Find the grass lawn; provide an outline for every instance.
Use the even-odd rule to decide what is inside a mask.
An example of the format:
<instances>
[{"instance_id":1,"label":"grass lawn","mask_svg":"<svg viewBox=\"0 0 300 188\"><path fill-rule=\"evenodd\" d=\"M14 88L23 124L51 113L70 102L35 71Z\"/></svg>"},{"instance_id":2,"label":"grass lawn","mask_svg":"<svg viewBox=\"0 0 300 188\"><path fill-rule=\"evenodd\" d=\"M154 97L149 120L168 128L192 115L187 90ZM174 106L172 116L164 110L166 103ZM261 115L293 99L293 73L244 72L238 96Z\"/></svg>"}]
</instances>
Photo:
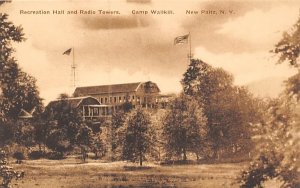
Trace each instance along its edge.
<instances>
[{"instance_id":1,"label":"grass lawn","mask_svg":"<svg viewBox=\"0 0 300 188\"><path fill-rule=\"evenodd\" d=\"M187 187L222 188L227 187L233 188L238 186L235 182L235 177L246 164L242 163L228 164L210 164L188 165L182 165L162 166L145 163L145 166L141 168L135 164L124 162L111 162L97 161L89 159L87 163L82 163L74 158L70 158L58 161L54 160L27 160L19 165L12 165L16 170L25 170L25 178L18 181L13 181L13 187L32 188L36 187L51 188L85 188L108 187Z\"/></svg>"}]
</instances>

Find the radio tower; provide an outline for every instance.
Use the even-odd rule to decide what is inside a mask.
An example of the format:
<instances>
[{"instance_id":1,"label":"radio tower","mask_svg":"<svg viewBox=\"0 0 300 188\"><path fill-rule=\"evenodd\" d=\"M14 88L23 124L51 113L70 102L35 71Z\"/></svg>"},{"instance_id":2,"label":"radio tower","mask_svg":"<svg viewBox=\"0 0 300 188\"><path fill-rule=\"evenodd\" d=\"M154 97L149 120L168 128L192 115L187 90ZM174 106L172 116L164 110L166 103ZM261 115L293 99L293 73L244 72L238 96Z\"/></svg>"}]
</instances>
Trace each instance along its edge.
<instances>
[{"instance_id":1,"label":"radio tower","mask_svg":"<svg viewBox=\"0 0 300 188\"><path fill-rule=\"evenodd\" d=\"M75 58L75 54L74 56L75 50L73 46L72 51L72 53L73 59L71 67L73 80L72 85L72 86L75 90L76 84L76 69Z\"/></svg>"},{"instance_id":2,"label":"radio tower","mask_svg":"<svg viewBox=\"0 0 300 188\"><path fill-rule=\"evenodd\" d=\"M63 53L63 55L67 55L69 56L72 52L72 57L71 72L71 88L69 89L75 89L76 85L76 71L75 56L75 50L73 46L72 48L70 48Z\"/></svg>"}]
</instances>

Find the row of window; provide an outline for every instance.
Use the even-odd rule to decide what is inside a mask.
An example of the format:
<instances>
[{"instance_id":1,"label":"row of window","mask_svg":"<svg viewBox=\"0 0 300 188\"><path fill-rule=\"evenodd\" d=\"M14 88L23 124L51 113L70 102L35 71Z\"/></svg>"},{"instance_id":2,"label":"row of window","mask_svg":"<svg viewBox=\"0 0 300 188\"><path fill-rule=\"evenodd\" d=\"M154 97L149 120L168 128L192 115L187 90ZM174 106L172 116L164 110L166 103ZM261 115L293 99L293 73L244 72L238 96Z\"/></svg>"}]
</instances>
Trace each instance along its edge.
<instances>
[{"instance_id":1,"label":"row of window","mask_svg":"<svg viewBox=\"0 0 300 188\"><path fill-rule=\"evenodd\" d=\"M111 115L114 110L114 108L112 107L100 107L102 108L97 107L93 107L91 108L87 106L84 106L83 113L84 116L90 116L88 117L97 116L103 115L103 116L107 115Z\"/></svg>"},{"instance_id":2,"label":"row of window","mask_svg":"<svg viewBox=\"0 0 300 188\"><path fill-rule=\"evenodd\" d=\"M121 96L107 97L103 97L99 98L99 100L101 104L114 103L123 103L127 101L132 102L137 101L135 102L140 102L140 100L141 100L139 96L135 97L134 95L130 96ZM146 101L146 97L144 97L144 101Z\"/></svg>"}]
</instances>

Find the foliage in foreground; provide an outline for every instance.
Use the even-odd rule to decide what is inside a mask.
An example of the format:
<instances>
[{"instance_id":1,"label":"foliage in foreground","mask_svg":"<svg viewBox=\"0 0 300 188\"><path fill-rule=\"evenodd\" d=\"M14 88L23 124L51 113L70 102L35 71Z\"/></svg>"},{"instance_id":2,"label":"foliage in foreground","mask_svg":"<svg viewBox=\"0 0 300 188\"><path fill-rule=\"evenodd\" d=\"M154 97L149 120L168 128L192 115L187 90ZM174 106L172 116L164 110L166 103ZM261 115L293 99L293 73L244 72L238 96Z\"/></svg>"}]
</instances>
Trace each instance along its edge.
<instances>
[{"instance_id":1,"label":"foliage in foreground","mask_svg":"<svg viewBox=\"0 0 300 188\"><path fill-rule=\"evenodd\" d=\"M297 22L289 32L285 32L282 39L275 45L273 52L279 55L278 63L287 62L299 72L287 80L285 93L278 99L269 102L262 123L258 124L258 128L262 133L259 138L260 144L258 144L258 148L260 148L259 154L252 162L247 170L243 171L240 178L241 186L243 188L262 187L264 183L270 180L278 180L282 182L281 187L286 188L296 188L300 187L300 165L299 160L300 154L299 150L300 146L299 140L300 132L300 105L299 101L300 97L300 71L299 66L300 44L300 17Z\"/></svg>"},{"instance_id":2,"label":"foliage in foreground","mask_svg":"<svg viewBox=\"0 0 300 188\"><path fill-rule=\"evenodd\" d=\"M39 92L36 85L36 79L25 72L21 69L17 63L17 61L12 55L14 51L12 46L12 42L21 42L25 40L23 30L21 26L16 26L11 22L8 21L8 15L0 13L0 37L1 41L0 46L0 91L1 95L0 102L0 114L2 114L4 120L9 119L16 119L18 115L22 108L28 112L35 108L36 113L40 113L42 110L42 100L39 96Z\"/></svg>"},{"instance_id":3,"label":"foliage in foreground","mask_svg":"<svg viewBox=\"0 0 300 188\"><path fill-rule=\"evenodd\" d=\"M24 172L20 171L21 172L13 170L13 168L7 165L7 159L6 154L4 150L0 149L0 176L2 179L2 183L1 185L6 188L11 187L11 180L12 182L13 178L16 178L16 180L22 179L24 176Z\"/></svg>"},{"instance_id":4,"label":"foliage in foreground","mask_svg":"<svg viewBox=\"0 0 300 188\"><path fill-rule=\"evenodd\" d=\"M299 142L298 138L299 132L299 114L295 113L299 105L294 100L283 97L279 99L275 99L269 102L269 106L267 107L264 121L260 124L257 125L257 130L260 130L261 134L256 137L257 141L258 155L251 163L248 169L242 172L242 174L239 180L242 188L247 188L256 186L260 187L269 180L276 179L282 182L282 187L291 188L295 188L300 186L299 174L298 170L300 166L298 161L299 157L299 151L296 149L299 148Z\"/></svg>"}]
</instances>

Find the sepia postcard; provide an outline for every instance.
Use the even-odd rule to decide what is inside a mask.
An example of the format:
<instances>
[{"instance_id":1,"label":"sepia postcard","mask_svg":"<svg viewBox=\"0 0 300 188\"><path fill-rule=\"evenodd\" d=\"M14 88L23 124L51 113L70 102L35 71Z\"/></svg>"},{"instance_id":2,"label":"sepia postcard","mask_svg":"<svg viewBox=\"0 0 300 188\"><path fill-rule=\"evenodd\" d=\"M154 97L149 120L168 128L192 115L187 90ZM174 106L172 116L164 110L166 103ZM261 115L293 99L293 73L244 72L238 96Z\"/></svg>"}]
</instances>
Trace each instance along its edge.
<instances>
[{"instance_id":1,"label":"sepia postcard","mask_svg":"<svg viewBox=\"0 0 300 188\"><path fill-rule=\"evenodd\" d=\"M299 151L294 151L299 145L300 109L299 105L300 91L299 57L300 51L300 1L260 0L185 0L20 0L0 1L0 85L0 152L0 178L3 187L41 188L64 187L86 188L107 187L201 187L205 188L242 187L300 187Z\"/></svg>"}]
</instances>

